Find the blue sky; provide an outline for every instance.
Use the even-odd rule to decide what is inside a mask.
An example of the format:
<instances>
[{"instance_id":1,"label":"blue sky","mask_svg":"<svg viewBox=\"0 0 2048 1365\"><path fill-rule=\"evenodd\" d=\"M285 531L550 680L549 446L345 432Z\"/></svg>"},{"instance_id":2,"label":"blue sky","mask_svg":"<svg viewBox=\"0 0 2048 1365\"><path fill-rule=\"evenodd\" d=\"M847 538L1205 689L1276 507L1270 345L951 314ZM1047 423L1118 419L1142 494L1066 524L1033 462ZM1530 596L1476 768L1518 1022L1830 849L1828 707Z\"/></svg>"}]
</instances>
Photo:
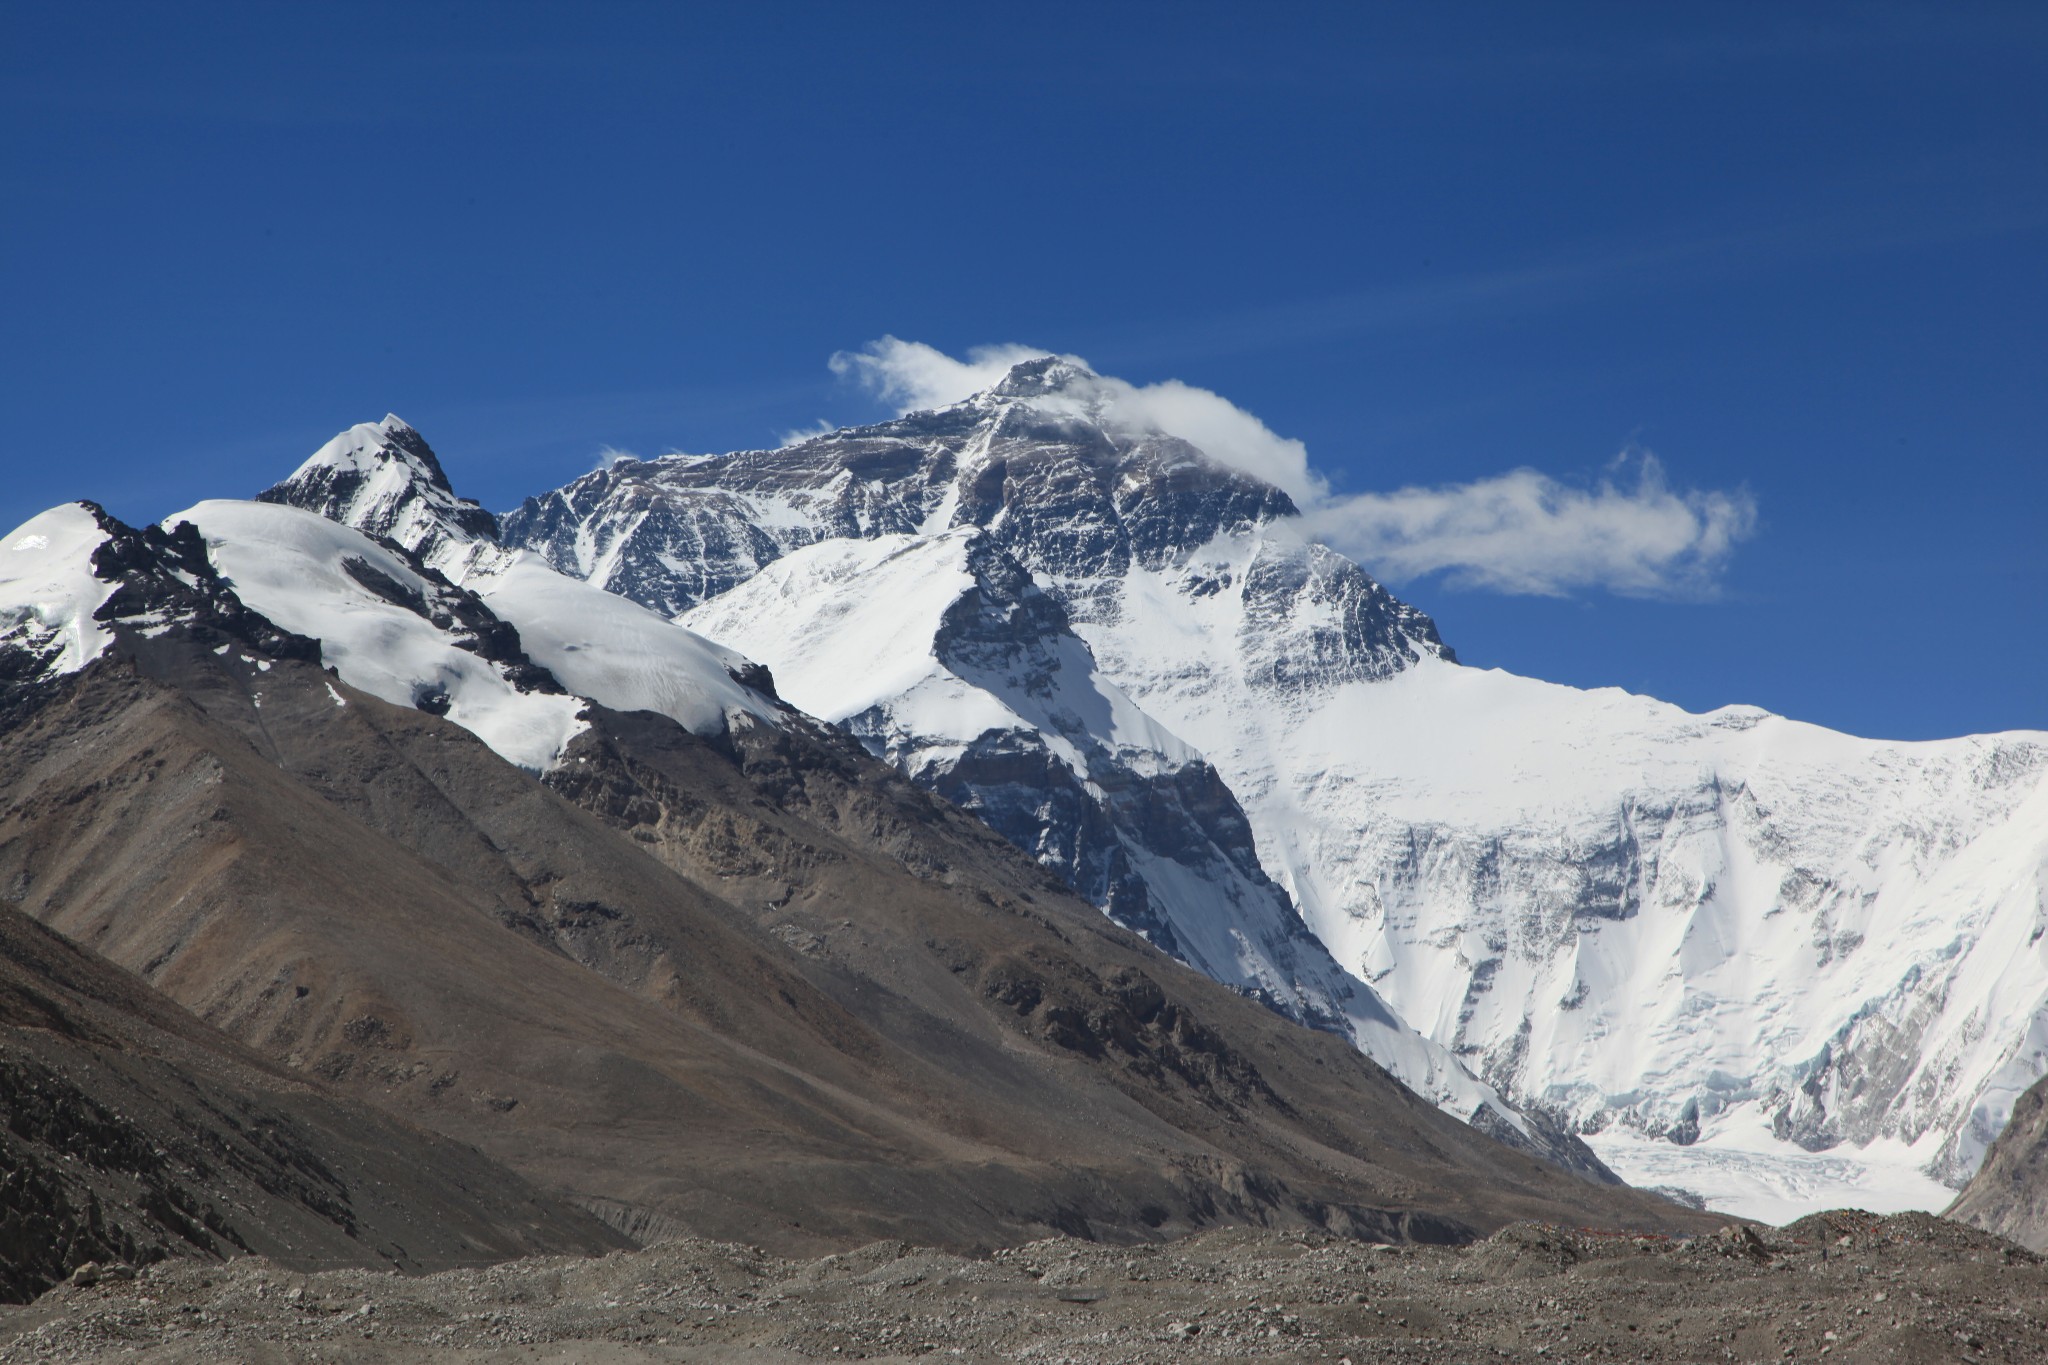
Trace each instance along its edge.
<instances>
[{"instance_id":1,"label":"blue sky","mask_svg":"<svg viewBox=\"0 0 2048 1365\"><path fill-rule=\"evenodd\" d=\"M2048 723L2048 6L524 5L47 5L0 6L0 347L9 416L0 443L0 524L84 495L136 520L267 485L337 428L397 410L433 439L462 490L500 509L589 468L600 451L757 447L817 421L870 421L891 405L826 361L889 334L952 354L1013 341L1076 354L1139 386L1175 379L1224 395L1306 450L1335 502L1409 489L1487 490L1519 468L1563 499L1634 498L1642 451L1655 453L1671 498L1740 498L1749 533L1697 572L1661 586L1582 575L1546 597L1411 556L1380 565L1470 662L1653 693L1698 709L1741 700L1856 732L1906 738Z\"/></svg>"}]
</instances>

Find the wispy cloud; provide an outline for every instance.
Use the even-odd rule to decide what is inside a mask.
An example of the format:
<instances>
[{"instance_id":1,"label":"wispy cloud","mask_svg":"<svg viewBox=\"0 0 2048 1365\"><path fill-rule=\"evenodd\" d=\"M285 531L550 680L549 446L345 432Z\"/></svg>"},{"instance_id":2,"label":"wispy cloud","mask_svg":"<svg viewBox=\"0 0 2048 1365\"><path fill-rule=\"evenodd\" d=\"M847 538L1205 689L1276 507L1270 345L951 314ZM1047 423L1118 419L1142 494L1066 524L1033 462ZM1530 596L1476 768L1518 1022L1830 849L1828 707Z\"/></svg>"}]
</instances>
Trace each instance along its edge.
<instances>
[{"instance_id":1,"label":"wispy cloud","mask_svg":"<svg viewBox=\"0 0 2048 1365\"><path fill-rule=\"evenodd\" d=\"M970 348L964 360L954 358L927 344L885 336L856 351L837 351L828 362L833 373L854 379L871 389L881 401L897 404L902 412L925 410L949 405L998 384L1015 364L1049 354L1046 349L1011 343Z\"/></svg>"},{"instance_id":2,"label":"wispy cloud","mask_svg":"<svg viewBox=\"0 0 2048 1365\"><path fill-rule=\"evenodd\" d=\"M1210 390L1172 380L1142 386L1096 373L1077 355L1060 356L1088 373L1067 388L1062 398L1109 427L1168 434L1191 443L1217 459L1277 485L1303 505L1323 498L1327 485L1309 467L1306 448L1300 441L1278 436L1256 416ZM998 384L1015 364L1052 354L1044 348L1007 344L972 348L961 362L928 345L888 336L871 343L860 351L836 353L830 363L835 372L858 380L905 412L943 406Z\"/></svg>"},{"instance_id":3,"label":"wispy cloud","mask_svg":"<svg viewBox=\"0 0 2048 1365\"><path fill-rule=\"evenodd\" d=\"M778 449L786 449L831 433L838 429L837 425L826 419L820 419L808 426L789 429L780 433L777 438Z\"/></svg>"},{"instance_id":4,"label":"wispy cloud","mask_svg":"<svg viewBox=\"0 0 2048 1365\"><path fill-rule=\"evenodd\" d=\"M1313 466L1303 442L1279 436L1254 415L1213 392L1174 380L1140 386L1091 371L1061 396L1112 428L1177 436L1220 461L1277 485L1296 499L1308 533L1357 559L1383 578L1399 582L1440 575L1449 586L1523 595L1563 596L1595 589L1628 596L1705 597L1713 594L1734 547L1754 533L1759 515L1751 492L1673 487L1657 457L1646 451L1625 451L1596 481L1577 485L1527 467L1469 483L1339 495ZM1050 354L1043 349L1011 344L973 348L962 361L926 344L885 337L856 352L840 352L830 361L835 372L855 378L904 412L947 405L993 386L1018 362Z\"/></svg>"},{"instance_id":5,"label":"wispy cloud","mask_svg":"<svg viewBox=\"0 0 2048 1365\"><path fill-rule=\"evenodd\" d=\"M2048 221L2048 199L2006 156L1988 149L1973 159L1954 154L1890 166L1883 175L1842 178L1815 188L1813 206L1769 220L1705 225L1672 236L1584 243L1517 262L1385 280L1371 287L1178 320L1168 329L1135 331L1113 341L1119 361L1154 366L1286 349L1348 337L1409 337L1450 332L1478 321L1552 314L1604 297L1676 296L1732 281L1749 281L1817 259L1833 261L2038 232ZM1982 181L1998 185L1992 192L1975 187Z\"/></svg>"},{"instance_id":6,"label":"wispy cloud","mask_svg":"<svg viewBox=\"0 0 2048 1365\"><path fill-rule=\"evenodd\" d=\"M1757 501L1745 487L1730 491L1673 488L1654 454L1633 451L1590 486L1574 486L1527 467L1469 483L1331 498L1307 510L1310 533L1368 565L1380 576L1398 583L1440 574L1449 586L1524 595L1564 596L1594 588L1628 596L1711 597L1733 548L1756 531Z\"/></svg>"}]
</instances>

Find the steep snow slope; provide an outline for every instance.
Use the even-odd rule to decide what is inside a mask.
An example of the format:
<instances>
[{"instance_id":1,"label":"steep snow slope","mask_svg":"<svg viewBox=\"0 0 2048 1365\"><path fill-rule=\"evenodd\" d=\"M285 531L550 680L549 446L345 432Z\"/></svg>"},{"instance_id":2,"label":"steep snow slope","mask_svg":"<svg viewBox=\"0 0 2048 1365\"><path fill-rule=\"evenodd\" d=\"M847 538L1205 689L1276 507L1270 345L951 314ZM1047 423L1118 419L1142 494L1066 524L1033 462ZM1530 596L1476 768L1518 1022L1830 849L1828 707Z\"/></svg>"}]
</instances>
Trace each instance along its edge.
<instances>
[{"instance_id":1,"label":"steep snow slope","mask_svg":"<svg viewBox=\"0 0 2048 1365\"><path fill-rule=\"evenodd\" d=\"M783 696L803 710L844 727L908 775L969 809L1103 906L1111 916L1197 968L1313 1025L1339 1032L1440 1106L1489 1128L1524 1125L1450 1055L1403 1024L1371 990L1338 968L1259 867L1239 813L1205 762L1104 678L1058 606L983 531L967 526L928 537L903 535L821 542L783 557L741 586L682 618L693 628L733 643L773 669Z\"/></svg>"},{"instance_id":2,"label":"steep snow slope","mask_svg":"<svg viewBox=\"0 0 2048 1365\"><path fill-rule=\"evenodd\" d=\"M1693 1185L1756 1201L1819 1190L1810 1162L1765 1169L1771 1147L1871 1149L1874 1165L1957 1181L1974 1169L2020 1090L2048 1069L2048 947L2042 941L2048 869L2048 736L2011 734L1916 745L1867 742L1740 707L1702 716L1612 690L1589 693L1427 659L1389 679L1294 689L1266 684L1232 655L1261 632L1225 593L1195 598L1169 576L1138 572L1123 585L1134 611L1078 628L1112 677L1209 756L1244 799L1267 863L1340 962L1371 980L1403 1016L1464 1056L1506 1093L1595 1130L1610 1126L1728 1151L1693 1163ZM1594 1147L1626 1174L1683 1184L1677 1163L1616 1133ZM1924 1183L1849 1166L1841 1178L1875 1204L1889 1188L1935 1204ZM1243 543L1212 547L1183 571L1227 578L1260 552ZM1742 1195L1781 1176L1776 1195Z\"/></svg>"},{"instance_id":3,"label":"steep snow slope","mask_svg":"<svg viewBox=\"0 0 2048 1365\"><path fill-rule=\"evenodd\" d=\"M93 575L92 557L109 536L92 508L74 502L46 511L12 531L0 545L0 681L21 681L33 674L60 674L78 671L103 651L112 636L94 617L117 585Z\"/></svg>"},{"instance_id":4,"label":"steep snow slope","mask_svg":"<svg viewBox=\"0 0 2048 1365\"><path fill-rule=\"evenodd\" d=\"M558 573L533 555L518 552L471 556L459 583L477 594L495 613L516 626L527 653L572 691L618 710L649 710L671 717L696 734L718 734L738 715L769 724L779 723L779 708L745 679L768 685L749 660L624 599Z\"/></svg>"},{"instance_id":5,"label":"steep snow slope","mask_svg":"<svg viewBox=\"0 0 2048 1365\"><path fill-rule=\"evenodd\" d=\"M243 601L285 629L321 640L324 658L349 684L391 703L441 714L474 733L504 758L531 771L546 770L583 725L577 716L584 703L518 653L518 639L492 638L495 622L443 582L428 579L402 557L356 530L297 509L250 502L208 501L168 519L171 526L189 522L199 529L213 561Z\"/></svg>"},{"instance_id":6,"label":"steep snow slope","mask_svg":"<svg viewBox=\"0 0 2048 1365\"><path fill-rule=\"evenodd\" d=\"M2048 945L2043 942L2048 735L2016 734L1916 745L1863 742L1738 707L1703 717L1618 692L1582 692L1455 666L1431 623L1331 549L1304 541L1288 497L1159 430L1130 427L1102 405L1094 375L1048 357L961 404L768 452L621 463L526 504L503 519L504 538L660 611L684 610L746 582L778 559L820 541L982 529L1058 603L1108 681L1219 771L1253 826L1259 858L1343 966L1365 974L1399 1011L1521 1103L1542 1105L1594 1132L1613 1154L1698 1147L1694 1183L1735 1200L1745 1189L1816 1190L1808 1153L1827 1152L1856 1188L1917 1167L1956 1184L1973 1169L2020 1088L2047 1068ZM1746 1173L1717 1185L1709 1150L1721 1150ZM782 653L761 631L747 648Z\"/></svg>"}]
</instances>

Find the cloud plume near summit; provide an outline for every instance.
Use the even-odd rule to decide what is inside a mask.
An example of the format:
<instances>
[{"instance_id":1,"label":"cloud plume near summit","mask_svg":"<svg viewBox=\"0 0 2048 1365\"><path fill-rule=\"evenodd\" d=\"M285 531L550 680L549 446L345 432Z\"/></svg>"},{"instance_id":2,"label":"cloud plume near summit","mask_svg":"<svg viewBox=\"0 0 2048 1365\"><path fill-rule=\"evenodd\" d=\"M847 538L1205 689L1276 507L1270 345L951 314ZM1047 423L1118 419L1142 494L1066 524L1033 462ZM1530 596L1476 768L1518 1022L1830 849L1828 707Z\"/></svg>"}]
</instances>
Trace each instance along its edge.
<instances>
[{"instance_id":1,"label":"cloud plume near summit","mask_svg":"<svg viewBox=\"0 0 2048 1365\"><path fill-rule=\"evenodd\" d=\"M1628 596L1703 596L1711 593L1734 545L1754 532L1756 504L1748 490L1706 491L1671 488L1656 457L1648 452L1625 453L1593 488L1577 487L1527 467L1469 483L1336 497L1304 510L1312 533L1370 567L1382 579L1405 581L1440 573L1451 586L1525 595L1561 596L1593 587Z\"/></svg>"},{"instance_id":2,"label":"cloud plume near summit","mask_svg":"<svg viewBox=\"0 0 2048 1365\"><path fill-rule=\"evenodd\" d=\"M1758 511L1751 492L1674 488L1654 454L1627 451L1591 486L1580 486L1526 467L1466 483L1349 494L1336 493L1311 463L1304 443L1278 435L1252 414L1212 391L1173 380L1143 385L1096 374L1077 356L1062 357L1089 373L1062 393L1108 426L1170 434L1286 491L1302 510L1308 532L1361 562L1386 581L1403 582L1438 575L1451 587L1524 595L1559 596L1595 589L1628 596L1691 597L1711 595L1735 545L1754 533ZM926 344L886 336L855 352L837 352L830 366L905 413L953 404L1001 382L1015 364L1050 354L1045 348L1008 344L975 347L958 359Z\"/></svg>"}]
</instances>

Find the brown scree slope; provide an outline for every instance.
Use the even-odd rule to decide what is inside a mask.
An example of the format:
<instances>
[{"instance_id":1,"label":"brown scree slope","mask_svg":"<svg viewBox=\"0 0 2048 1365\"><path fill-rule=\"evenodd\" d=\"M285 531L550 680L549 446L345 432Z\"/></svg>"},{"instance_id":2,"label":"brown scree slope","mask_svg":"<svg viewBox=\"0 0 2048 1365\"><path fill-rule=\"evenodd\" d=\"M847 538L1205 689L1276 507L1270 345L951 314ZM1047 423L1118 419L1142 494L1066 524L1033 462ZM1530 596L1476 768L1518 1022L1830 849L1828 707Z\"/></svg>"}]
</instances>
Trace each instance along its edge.
<instances>
[{"instance_id":1,"label":"brown scree slope","mask_svg":"<svg viewBox=\"0 0 2048 1365\"><path fill-rule=\"evenodd\" d=\"M354 692L311 662L281 658L267 671L177 632L124 646L10 721L0 752L0 887L9 901L125 967L251 1047L487 1152L548 1187L571 1192L636 1236L682 1230L813 1252L889 1235L962 1248L1060 1231L1124 1240L1225 1222L1319 1226L1376 1237L1460 1238L1519 1218L1678 1231L1715 1222L1640 1192L1595 1185L1496 1144L1419 1100L1337 1039L1304 1030L1168 960L1067 893L1007 843L821 727L745 730L712 744L658 717L602 712L548 786L506 764L458 726Z\"/></svg>"},{"instance_id":2,"label":"brown scree slope","mask_svg":"<svg viewBox=\"0 0 2048 1365\"><path fill-rule=\"evenodd\" d=\"M627 1245L626 1239L583 1211L544 1195L473 1149L418 1129L270 1062L197 1020L124 970L74 945L10 907L0 906L0 1301L26 1301L85 1261L136 1262L251 1252L303 1269L355 1266L435 1270L545 1252L593 1253Z\"/></svg>"}]
</instances>

